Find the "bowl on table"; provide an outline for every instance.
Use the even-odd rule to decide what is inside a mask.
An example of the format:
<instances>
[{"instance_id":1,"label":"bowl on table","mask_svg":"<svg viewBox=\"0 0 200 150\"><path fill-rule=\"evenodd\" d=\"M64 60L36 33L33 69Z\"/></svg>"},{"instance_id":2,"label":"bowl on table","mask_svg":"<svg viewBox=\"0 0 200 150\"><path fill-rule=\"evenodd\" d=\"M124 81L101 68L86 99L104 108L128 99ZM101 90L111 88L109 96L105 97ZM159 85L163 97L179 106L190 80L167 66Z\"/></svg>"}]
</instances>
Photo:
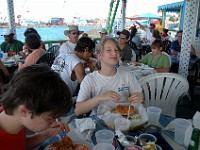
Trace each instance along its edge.
<instances>
[{"instance_id":1,"label":"bowl on table","mask_svg":"<svg viewBox=\"0 0 200 150\"><path fill-rule=\"evenodd\" d=\"M139 138L139 142L141 146L146 145L148 142L152 142L156 143L157 139L154 135L146 133L142 133L144 134L140 134L138 138Z\"/></svg>"},{"instance_id":2,"label":"bowl on table","mask_svg":"<svg viewBox=\"0 0 200 150\"><path fill-rule=\"evenodd\" d=\"M135 146L135 145L137 142L137 138L134 137L129 135L125 135L125 138L127 139L120 141L120 144L125 148Z\"/></svg>"}]
</instances>

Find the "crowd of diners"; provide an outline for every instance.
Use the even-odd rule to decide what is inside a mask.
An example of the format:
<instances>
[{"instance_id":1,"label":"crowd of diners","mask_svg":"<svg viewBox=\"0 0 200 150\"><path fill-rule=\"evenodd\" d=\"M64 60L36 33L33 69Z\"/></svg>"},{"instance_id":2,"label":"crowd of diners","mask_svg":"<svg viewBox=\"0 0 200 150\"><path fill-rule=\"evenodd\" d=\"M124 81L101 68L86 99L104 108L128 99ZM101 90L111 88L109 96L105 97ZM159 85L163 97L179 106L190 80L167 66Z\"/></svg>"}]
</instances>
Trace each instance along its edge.
<instances>
[{"instance_id":1,"label":"crowd of diners","mask_svg":"<svg viewBox=\"0 0 200 150\"><path fill-rule=\"evenodd\" d=\"M138 23L141 29L145 30L145 34L141 37L137 35L137 29L135 25L130 31L125 29L121 31L117 32L118 40L110 36L104 27L99 33L101 38L99 43L89 37L89 35L80 31L77 25L70 25L68 30L64 30L64 34L70 39L66 42L62 43L59 50L59 55L56 57L52 66L48 66L44 64L36 64L37 60L47 53L45 47L38 32L33 28L28 28L25 32L25 44L18 40L14 39L14 32L10 29L6 29L3 34L5 41L1 45L1 49L4 53L14 52L25 58L25 63L19 62L17 70L11 75L10 82L3 85L4 89L1 94L0 107L0 147L3 149L31 149L41 144L45 140L54 136L60 131L69 130L67 125L57 121L57 118L64 116L74 107L74 113L79 117L86 114L95 115L99 104L111 101L118 103L121 102L130 102L134 104L138 104L143 103L142 89L135 75L125 70L118 69L117 66L127 64L134 61L137 65L141 63L148 65L153 68L158 72L169 72L171 65L170 55L173 60L181 50L181 41L182 31L177 32L177 40L171 43L171 53L167 54L162 52L164 40L169 40L167 30L163 28L161 23L156 29L155 25L150 24L150 27L145 27ZM140 47L142 43L150 44L151 52L145 55L137 62L135 58L136 54L135 51ZM0 60L0 68L5 77L10 75L8 71ZM25 130L31 130L36 134L27 135ZM195 56L195 51L192 46L191 56ZM71 100L73 96L77 96L75 103ZM51 144L45 149L53 149ZM86 75L86 71L89 67L90 73Z\"/></svg>"}]
</instances>

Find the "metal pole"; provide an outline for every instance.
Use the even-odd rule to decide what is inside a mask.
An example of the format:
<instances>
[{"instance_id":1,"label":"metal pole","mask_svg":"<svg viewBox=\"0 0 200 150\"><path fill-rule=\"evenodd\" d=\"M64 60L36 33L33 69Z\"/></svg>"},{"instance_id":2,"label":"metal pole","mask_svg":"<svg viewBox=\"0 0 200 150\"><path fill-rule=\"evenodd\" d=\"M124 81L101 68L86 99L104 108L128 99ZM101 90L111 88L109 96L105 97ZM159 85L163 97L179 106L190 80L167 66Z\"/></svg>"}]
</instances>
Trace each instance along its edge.
<instances>
[{"instance_id":1,"label":"metal pole","mask_svg":"<svg viewBox=\"0 0 200 150\"><path fill-rule=\"evenodd\" d=\"M180 62L179 65L179 74L183 75L183 76L187 77L188 73L188 69L190 57L190 52L191 44L193 37L193 29L194 31L193 25L196 19L195 16L195 12L198 11L194 9L197 4L197 0L188 0L184 2L186 2L186 5L184 17L185 20L184 21L183 32L181 48Z\"/></svg>"},{"instance_id":2,"label":"metal pole","mask_svg":"<svg viewBox=\"0 0 200 150\"><path fill-rule=\"evenodd\" d=\"M9 28L16 32L15 20L14 9L13 0L7 0L7 4L8 16L9 24ZM16 39L16 35L15 33L15 37Z\"/></svg>"},{"instance_id":3,"label":"metal pole","mask_svg":"<svg viewBox=\"0 0 200 150\"><path fill-rule=\"evenodd\" d=\"M108 32L110 29L110 18L112 14L112 11L114 0L111 0L110 5L109 13L108 14L108 18L106 24L106 28Z\"/></svg>"},{"instance_id":4,"label":"metal pole","mask_svg":"<svg viewBox=\"0 0 200 150\"><path fill-rule=\"evenodd\" d=\"M162 10L162 23L164 26L165 27L166 14L166 10Z\"/></svg>"},{"instance_id":5,"label":"metal pole","mask_svg":"<svg viewBox=\"0 0 200 150\"><path fill-rule=\"evenodd\" d=\"M117 2L113 15L110 26L109 31L109 35L112 31L112 29L115 18L116 14L119 4L120 0L117 0ZM118 24L118 23L117 22L117 24Z\"/></svg>"},{"instance_id":6,"label":"metal pole","mask_svg":"<svg viewBox=\"0 0 200 150\"><path fill-rule=\"evenodd\" d=\"M126 6L127 0L123 0L122 3L122 29L125 29L126 19Z\"/></svg>"},{"instance_id":7,"label":"metal pole","mask_svg":"<svg viewBox=\"0 0 200 150\"><path fill-rule=\"evenodd\" d=\"M178 27L180 31L181 28L182 20L182 11L183 7L181 5L179 16L180 14L180 19Z\"/></svg>"}]
</instances>

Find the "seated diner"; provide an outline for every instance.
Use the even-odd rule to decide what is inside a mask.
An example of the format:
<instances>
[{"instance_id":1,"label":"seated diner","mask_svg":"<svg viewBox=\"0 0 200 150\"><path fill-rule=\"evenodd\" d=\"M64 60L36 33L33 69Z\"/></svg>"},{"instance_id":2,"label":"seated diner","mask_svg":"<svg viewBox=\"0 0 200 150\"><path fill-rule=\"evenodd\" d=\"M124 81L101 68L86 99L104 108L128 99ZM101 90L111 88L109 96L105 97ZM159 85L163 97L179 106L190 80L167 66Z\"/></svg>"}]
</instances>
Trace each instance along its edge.
<instances>
[{"instance_id":1,"label":"seated diner","mask_svg":"<svg viewBox=\"0 0 200 150\"><path fill-rule=\"evenodd\" d=\"M140 85L135 76L128 71L117 69L116 70L115 65L119 62L121 49L115 39L107 37L102 42L98 50L98 60L99 70L93 72L87 75L83 80L80 86L80 88L75 109L75 112L77 116L83 115L90 112L92 110L92 114L96 114L96 111L99 104L110 100L117 103L122 102L128 102L129 98L129 101L135 104L143 102L143 99L141 94L142 90Z\"/></svg>"},{"instance_id":2,"label":"seated diner","mask_svg":"<svg viewBox=\"0 0 200 150\"><path fill-rule=\"evenodd\" d=\"M27 36L25 40L26 45L28 46L31 52L26 58L24 63L19 62L18 65L18 70L22 70L21 69L31 65L36 64L36 63L40 57L41 58L45 53L45 50L41 48L40 49L41 41L38 35L34 33L32 33L28 35Z\"/></svg>"},{"instance_id":3,"label":"seated diner","mask_svg":"<svg viewBox=\"0 0 200 150\"><path fill-rule=\"evenodd\" d=\"M163 53L162 52L162 46L163 48L162 41L160 40L156 40L152 43L151 47L151 51L153 51L147 54L141 59L139 63L138 62L134 63L137 65L141 63L142 63L149 66L153 68L158 72L169 72L170 66L170 59L168 55Z\"/></svg>"}]
</instances>

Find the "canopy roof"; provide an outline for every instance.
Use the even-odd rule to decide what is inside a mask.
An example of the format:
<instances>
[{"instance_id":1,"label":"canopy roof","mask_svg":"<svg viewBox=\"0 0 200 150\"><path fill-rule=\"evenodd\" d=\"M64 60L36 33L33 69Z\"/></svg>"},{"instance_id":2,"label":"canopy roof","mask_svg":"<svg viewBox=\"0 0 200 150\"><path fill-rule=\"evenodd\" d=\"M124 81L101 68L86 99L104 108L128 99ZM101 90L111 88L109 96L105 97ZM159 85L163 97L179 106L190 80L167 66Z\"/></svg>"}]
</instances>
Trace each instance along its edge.
<instances>
[{"instance_id":1,"label":"canopy roof","mask_svg":"<svg viewBox=\"0 0 200 150\"><path fill-rule=\"evenodd\" d=\"M162 10L166 10L166 12L180 12L181 7L185 6L184 5L184 1L180 1L182 2L171 3L171 4L162 5L158 6L158 11Z\"/></svg>"},{"instance_id":2,"label":"canopy roof","mask_svg":"<svg viewBox=\"0 0 200 150\"><path fill-rule=\"evenodd\" d=\"M146 13L138 16L135 17L138 19L157 19L162 18L160 16L150 13Z\"/></svg>"}]
</instances>

